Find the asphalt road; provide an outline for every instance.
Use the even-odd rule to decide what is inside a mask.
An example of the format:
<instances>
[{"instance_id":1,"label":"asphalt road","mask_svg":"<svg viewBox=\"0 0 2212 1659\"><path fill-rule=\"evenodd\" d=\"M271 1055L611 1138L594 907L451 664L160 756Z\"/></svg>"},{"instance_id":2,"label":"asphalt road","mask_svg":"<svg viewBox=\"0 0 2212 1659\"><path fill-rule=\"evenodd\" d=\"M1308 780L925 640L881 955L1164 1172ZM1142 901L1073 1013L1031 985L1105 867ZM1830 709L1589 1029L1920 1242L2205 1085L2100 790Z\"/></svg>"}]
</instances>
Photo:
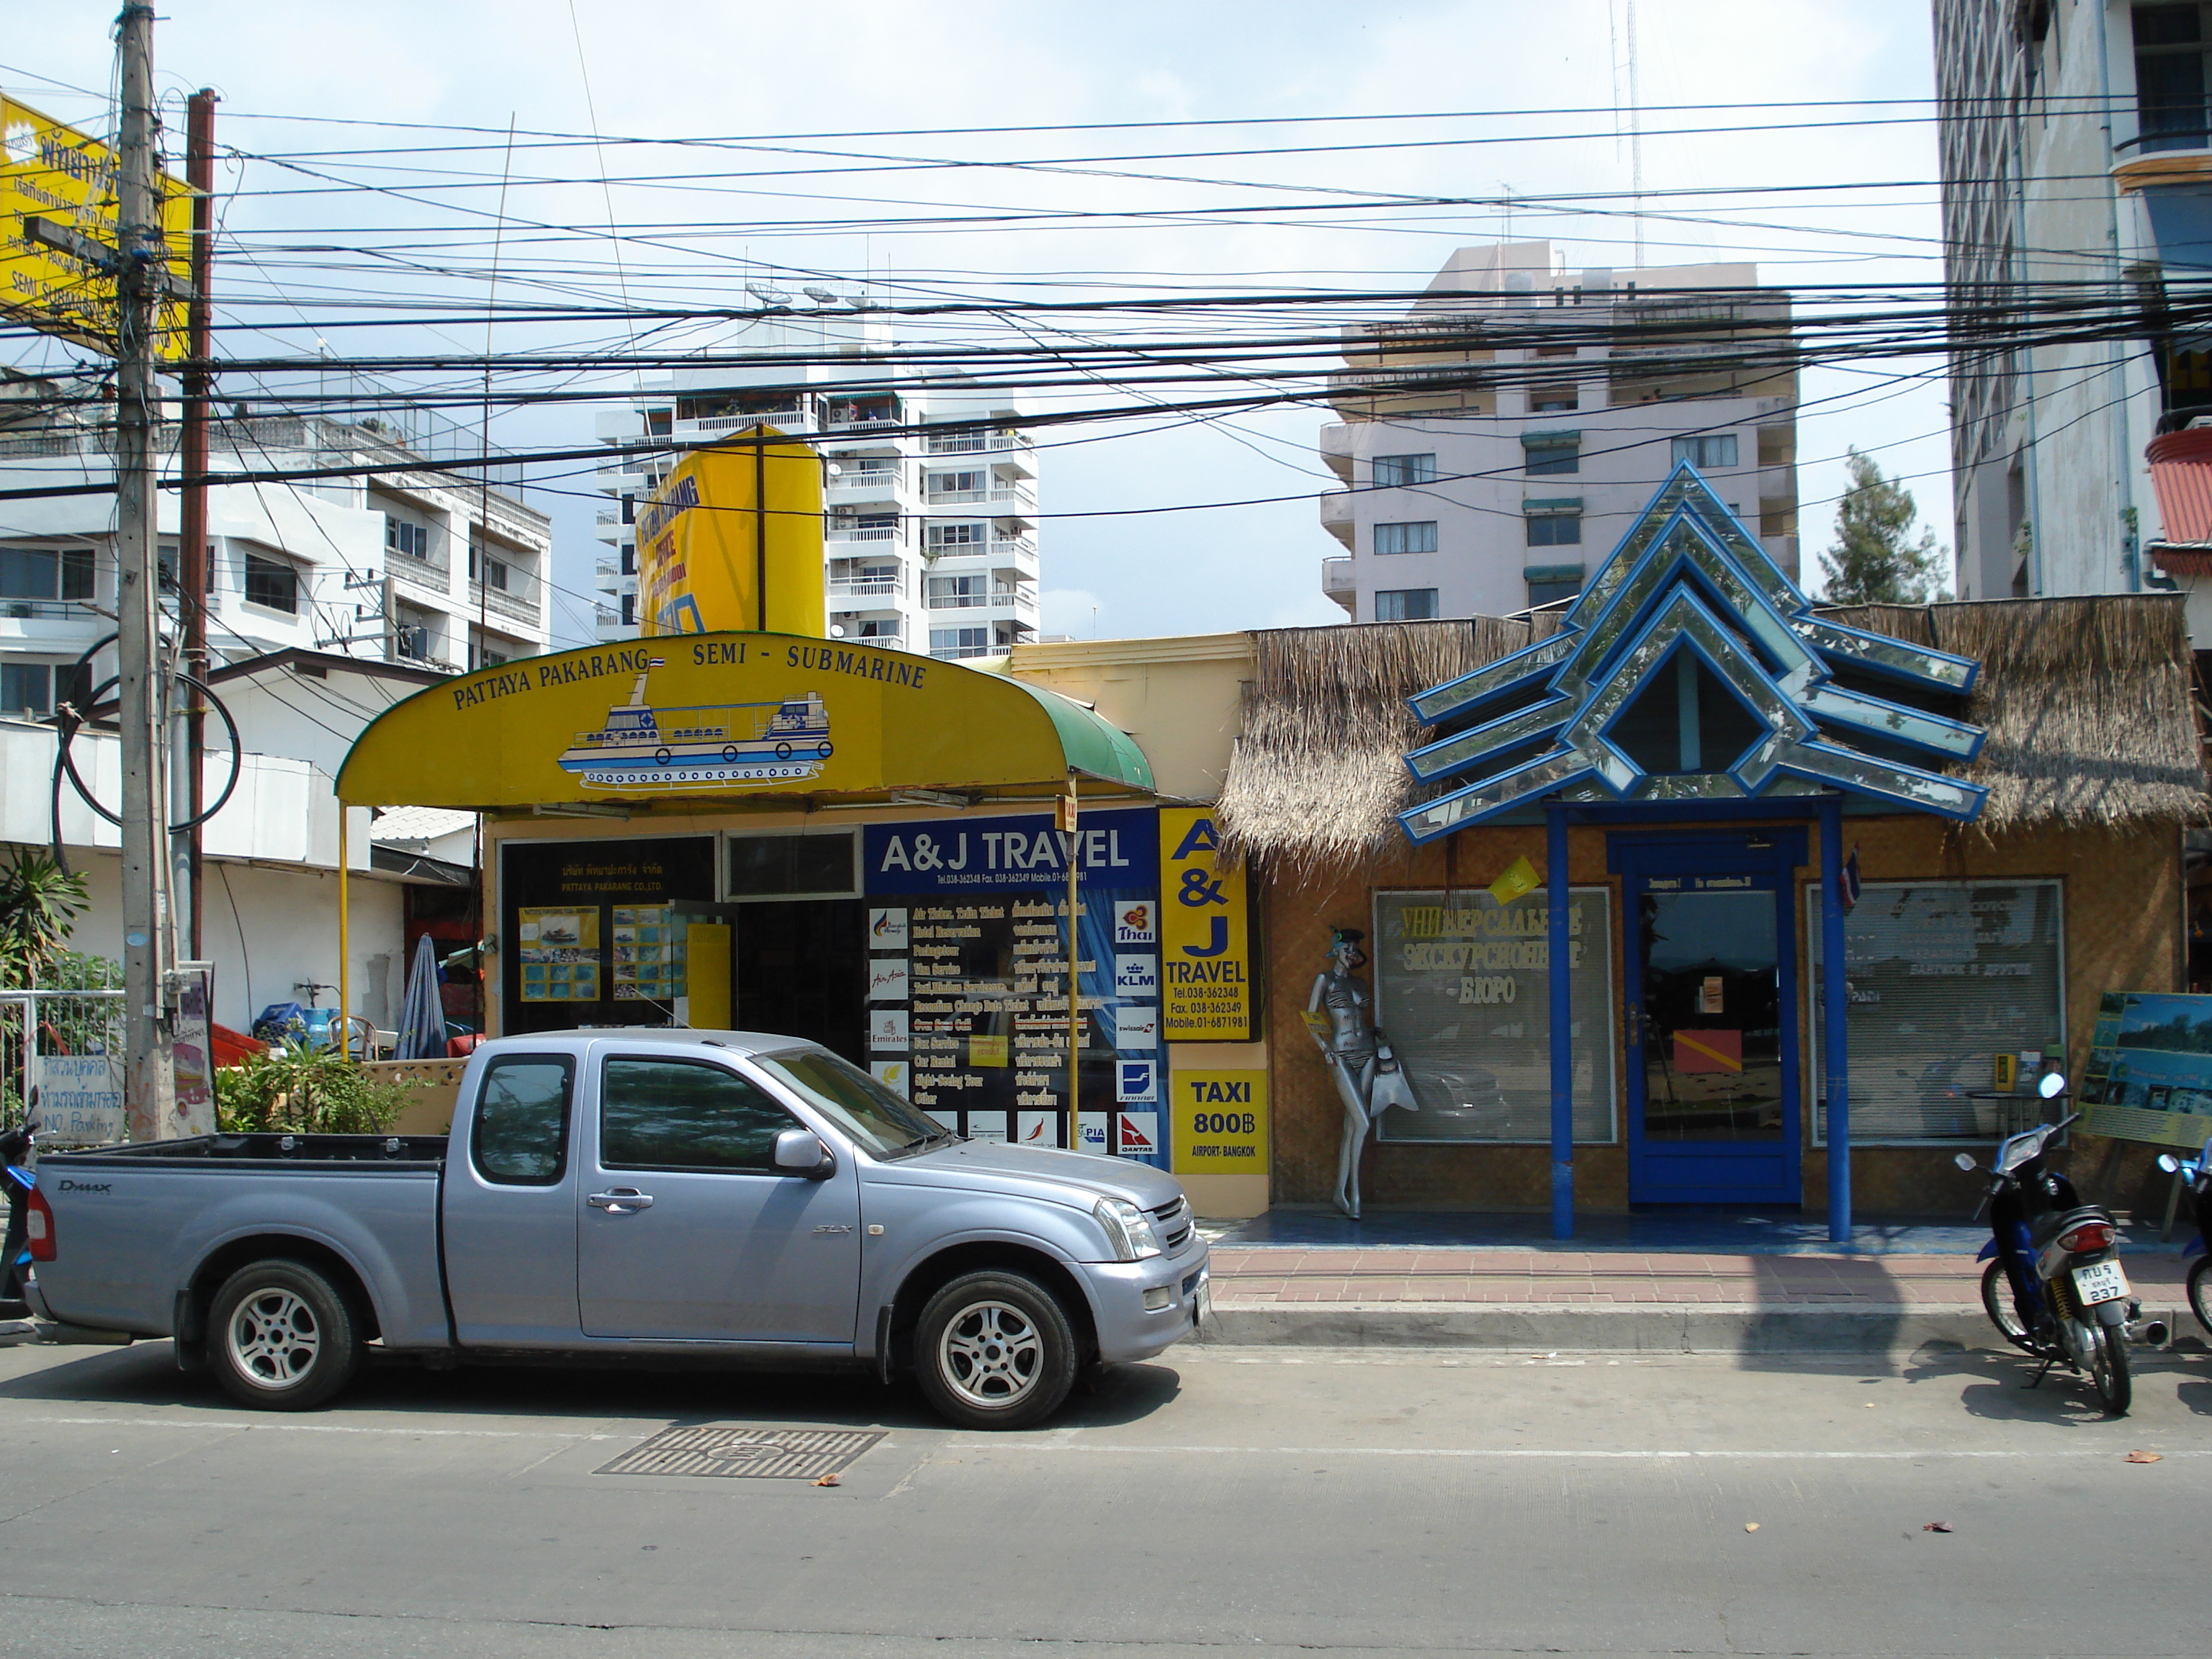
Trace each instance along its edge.
<instances>
[{"instance_id":1,"label":"asphalt road","mask_svg":"<svg viewBox=\"0 0 2212 1659\"><path fill-rule=\"evenodd\" d=\"M857 1381L521 1370L373 1373L332 1410L292 1419L243 1413L154 1343L125 1350L0 1351L0 1653L49 1656L690 1659L708 1654L939 1656L945 1659L1291 1652L2202 1655L2212 1607L2203 1595L2212 1499L2212 1358L2201 1348L2144 1364L2133 1418L2104 1421L2078 1383L2023 1390L2030 1368L2005 1355L1931 1352L1903 1364L1194 1347L1110 1373L1052 1429L1012 1437L941 1429L912 1395ZM889 1433L829 1488L798 1480L606 1475L593 1471L671 1424L879 1425Z\"/></svg>"}]
</instances>

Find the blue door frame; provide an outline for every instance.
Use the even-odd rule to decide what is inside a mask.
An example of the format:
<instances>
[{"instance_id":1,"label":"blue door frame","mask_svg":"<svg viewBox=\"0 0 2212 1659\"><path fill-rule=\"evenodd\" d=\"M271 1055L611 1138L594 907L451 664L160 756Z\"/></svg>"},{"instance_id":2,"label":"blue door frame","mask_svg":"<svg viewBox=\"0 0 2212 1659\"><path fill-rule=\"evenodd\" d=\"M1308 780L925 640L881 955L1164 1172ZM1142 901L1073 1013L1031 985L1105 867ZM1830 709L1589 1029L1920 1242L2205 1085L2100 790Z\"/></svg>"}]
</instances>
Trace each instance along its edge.
<instances>
[{"instance_id":1,"label":"blue door frame","mask_svg":"<svg viewBox=\"0 0 2212 1659\"><path fill-rule=\"evenodd\" d=\"M1692 830L1608 836L1608 869L1623 878L1624 1025L1627 1084L1630 1197L1632 1203L1801 1204L1802 1107L1795 875L1806 859L1807 836L1803 828L1778 826L1721 834ZM1783 1133L1777 1141L1647 1139L1644 1130L1646 1073L1642 901L1650 894L1746 890L1769 893L1775 908Z\"/></svg>"}]
</instances>

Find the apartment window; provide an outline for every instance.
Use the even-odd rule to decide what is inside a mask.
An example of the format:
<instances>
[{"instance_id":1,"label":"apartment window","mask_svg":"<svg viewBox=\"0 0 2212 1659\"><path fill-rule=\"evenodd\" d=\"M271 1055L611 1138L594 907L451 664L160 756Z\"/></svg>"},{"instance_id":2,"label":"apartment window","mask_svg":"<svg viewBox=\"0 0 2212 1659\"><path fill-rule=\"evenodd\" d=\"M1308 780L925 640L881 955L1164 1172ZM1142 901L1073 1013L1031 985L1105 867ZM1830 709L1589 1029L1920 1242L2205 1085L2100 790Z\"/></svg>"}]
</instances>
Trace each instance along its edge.
<instances>
[{"instance_id":1,"label":"apartment window","mask_svg":"<svg viewBox=\"0 0 2212 1659\"><path fill-rule=\"evenodd\" d=\"M0 665L0 714L45 716L52 712L53 669L51 665L9 662Z\"/></svg>"},{"instance_id":2,"label":"apartment window","mask_svg":"<svg viewBox=\"0 0 2212 1659\"><path fill-rule=\"evenodd\" d=\"M1407 590L1378 590L1374 596L1375 620L1381 622L1434 619L1439 616L1438 590L1432 588Z\"/></svg>"},{"instance_id":3,"label":"apartment window","mask_svg":"<svg viewBox=\"0 0 2212 1659\"><path fill-rule=\"evenodd\" d=\"M619 572L623 575L634 575L636 571L635 544L626 543L620 548Z\"/></svg>"},{"instance_id":4,"label":"apartment window","mask_svg":"<svg viewBox=\"0 0 2212 1659\"><path fill-rule=\"evenodd\" d=\"M1530 476L1578 474L1580 433L1577 432L1523 433L1522 440L1524 449L1524 471Z\"/></svg>"},{"instance_id":5,"label":"apartment window","mask_svg":"<svg viewBox=\"0 0 2212 1659\"><path fill-rule=\"evenodd\" d=\"M244 555L243 594L246 602L289 614L296 614L298 607L298 574L290 564L248 552Z\"/></svg>"},{"instance_id":6,"label":"apartment window","mask_svg":"<svg viewBox=\"0 0 2212 1659\"><path fill-rule=\"evenodd\" d=\"M160 591L169 593L179 591L180 579L178 566L180 551L174 543L160 544L157 552L157 581ZM216 592L216 562L215 544L209 543L204 573L204 590L209 592ZM88 562L87 574L88 586L89 566Z\"/></svg>"},{"instance_id":7,"label":"apartment window","mask_svg":"<svg viewBox=\"0 0 2212 1659\"><path fill-rule=\"evenodd\" d=\"M930 525L926 531L926 545L932 550L954 550L979 546L987 540L986 526L979 523Z\"/></svg>"},{"instance_id":8,"label":"apartment window","mask_svg":"<svg viewBox=\"0 0 2212 1659\"><path fill-rule=\"evenodd\" d=\"M637 595L633 592L625 592L620 598L620 623L625 627L635 626L636 622L635 610Z\"/></svg>"},{"instance_id":9,"label":"apartment window","mask_svg":"<svg viewBox=\"0 0 2212 1659\"><path fill-rule=\"evenodd\" d=\"M635 524L635 495L625 494L621 498L621 514L620 522L626 526Z\"/></svg>"},{"instance_id":10,"label":"apartment window","mask_svg":"<svg viewBox=\"0 0 2212 1659\"><path fill-rule=\"evenodd\" d=\"M93 597L93 556L90 549L0 548L0 599L27 600L88 599Z\"/></svg>"},{"instance_id":11,"label":"apartment window","mask_svg":"<svg viewBox=\"0 0 2212 1659\"><path fill-rule=\"evenodd\" d=\"M1380 488L1421 485L1436 482L1437 474L1434 453L1376 455L1371 461L1371 480L1374 486Z\"/></svg>"},{"instance_id":12,"label":"apartment window","mask_svg":"<svg viewBox=\"0 0 2212 1659\"><path fill-rule=\"evenodd\" d=\"M2141 149L2144 152L2206 147L2208 140L2206 51L2201 6L2194 3L2137 5L2132 14Z\"/></svg>"},{"instance_id":13,"label":"apartment window","mask_svg":"<svg viewBox=\"0 0 2212 1659\"><path fill-rule=\"evenodd\" d=\"M1579 503L1571 507L1543 507L1535 503L1524 503L1525 544L1528 546L1579 546L1582 543L1582 520Z\"/></svg>"},{"instance_id":14,"label":"apartment window","mask_svg":"<svg viewBox=\"0 0 2212 1659\"><path fill-rule=\"evenodd\" d=\"M1584 566L1577 564L1531 567L1524 570L1529 605L1533 608L1573 599L1581 592L1584 578Z\"/></svg>"},{"instance_id":15,"label":"apartment window","mask_svg":"<svg viewBox=\"0 0 2212 1659\"><path fill-rule=\"evenodd\" d=\"M426 561L429 558L429 531L428 526L386 514L386 544L388 554Z\"/></svg>"},{"instance_id":16,"label":"apartment window","mask_svg":"<svg viewBox=\"0 0 2212 1659\"><path fill-rule=\"evenodd\" d=\"M987 625L969 628L932 629L929 635L932 655L945 658L979 657L991 655L993 651L992 631Z\"/></svg>"},{"instance_id":17,"label":"apartment window","mask_svg":"<svg viewBox=\"0 0 2212 1659\"><path fill-rule=\"evenodd\" d=\"M1410 522L1379 523L1373 526L1373 550L1377 555L1435 553L1437 549L1437 526L1435 520Z\"/></svg>"},{"instance_id":18,"label":"apartment window","mask_svg":"<svg viewBox=\"0 0 2212 1659\"><path fill-rule=\"evenodd\" d=\"M1529 393L1529 408L1533 413L1573 412L1578 407L1578 396L1576 387L1571 386L1531 387Z\"/></svg>"},{"instance_id":19,"label":"apartment window","mask_svg":"<svg viewBox=\"0 0 2212 1659\"><path fill-rule=\"evenodd\" d=\"M930 609L975 608L987 605L989 596L989 578L983 574L928 577L927 586L927 603Z\"/></svg>"},{"instance_id":20,"label":"apartment window","mask_svg":"<svg viewBox=\"0 0 2212 1659\"><path fill-rule=\"evenodd\" d=\"M1676 464L1686 463L1700 469L1732 468L1738 465L1738 436L1733 433L1723 433L1674 439L1672 445L1673 459Z\"/></svg>"},{"instance_id":21,"label":"apartment window","mask_svg":"<svg viewBox=\"0 0 2212 1659\"><path fill-rule=\"evenodd\" d=\"M858 637L865 639L896 640L900 635L900 623L895 619L861 620L859 625Z\"/></svg>"},{"instance_id":22,"label":"apartment window","mask_svg":"<svg viewBox=\"0 0 2212 1659\"><path fill-rule=\"evenodd\" d=\"M931 494L964 494L982 492L987 487L987 474L980 471L933 473L928 475L927 488Z\"/></svg>"}]
</instances>

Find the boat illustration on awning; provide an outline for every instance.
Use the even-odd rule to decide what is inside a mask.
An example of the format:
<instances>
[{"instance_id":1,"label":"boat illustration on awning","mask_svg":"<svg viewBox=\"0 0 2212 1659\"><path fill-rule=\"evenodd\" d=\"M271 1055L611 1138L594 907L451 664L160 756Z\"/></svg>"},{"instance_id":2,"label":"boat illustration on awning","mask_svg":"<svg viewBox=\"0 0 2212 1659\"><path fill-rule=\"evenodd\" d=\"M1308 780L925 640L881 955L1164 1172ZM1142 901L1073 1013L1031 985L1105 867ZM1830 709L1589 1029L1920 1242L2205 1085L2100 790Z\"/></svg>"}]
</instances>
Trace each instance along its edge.
<instances>
[{"instance_id":1,"label":"boat illustration on awning","mask_svg":"<svg viewBox=\"0 0 2212 1659\"><path fill-rule=\"evenodd\" d=\"M833 752L826 704L816 691L772 702L653 707L645 701L649 669L638 676L629 701L610 709L602 728L579 732L557 763L587 787L635 790L757 780L787 781L817 776Z\"/></svg>"}]
</instances>

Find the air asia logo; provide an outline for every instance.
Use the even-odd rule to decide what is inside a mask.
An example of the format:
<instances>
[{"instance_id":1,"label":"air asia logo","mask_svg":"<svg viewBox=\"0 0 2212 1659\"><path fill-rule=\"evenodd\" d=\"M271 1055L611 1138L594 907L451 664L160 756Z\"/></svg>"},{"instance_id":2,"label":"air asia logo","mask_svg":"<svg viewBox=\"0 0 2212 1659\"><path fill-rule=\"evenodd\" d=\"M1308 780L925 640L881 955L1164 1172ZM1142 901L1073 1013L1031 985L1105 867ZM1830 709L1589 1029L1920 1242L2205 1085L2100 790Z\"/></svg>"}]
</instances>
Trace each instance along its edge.
<instances>
[{"instance_id":1,"label":"air asia logo","mask_svg":"<svg viewBox=\"0 0 2212 1659\"><path fill-rule=\"evenodd\" d=\"M1148 900L1124 903L1116 907L1115 917L1115 945L1153 945L1157 942L1157 910Z\"/></svg>"},{"instance_id":2,"label":"air asia logo","mask_svg":"<svg viewBox=\"0 0 2212 1659\"><path fill-rule=\"evenodd\" d=\"M1121 1155L1131 1157L1150 1157L1157 1152L1157 1113L1118 1113L1118 1151Z\"/></svg>"},{"instance_id":3,"label":"air asia logo","mask_svg":"<svg viewBox=\"0 0 2212 1659\"><path fill-rule=\"evenodd\" d=\"M1117 1102L1151 1102L1156 1099L1156 1064L1151 1060L1125 1060L1117 1061Z\"/></svg>"},{"instance_id":4,"label":"air asia logo","mask_svg":"<svg viewBox=\"0 0 2212 1659\"><path fill-rule=\"evenodd\" d=\"M903 908L872 908L869 912L869 941L871 949L879 951L903 951L908 947L908 912Z\"/></svg>"},{"instance_id":5,"label":"air asia logo","mask_svg":"<svg viewBox=\"0 0 2212 1659\"><path fill-rule=\"evenodd\" d=\"M1156 998L1158 991L1158 957L1147 955L1116 955L1115 991L1119 996Z\"/></svg>"},{"instance_id":6,"label":"air asia logo","mask_svg":"<svg viewBox=\"0 0 2212 1659\"><path fill-rule=\"evenodd\" d=\"M905 957L894 958L875 958L871 961L868 1000L877 1002L896 1002L907 1000L908 994L908 966Z\"/></svg>"}]
</instances>

